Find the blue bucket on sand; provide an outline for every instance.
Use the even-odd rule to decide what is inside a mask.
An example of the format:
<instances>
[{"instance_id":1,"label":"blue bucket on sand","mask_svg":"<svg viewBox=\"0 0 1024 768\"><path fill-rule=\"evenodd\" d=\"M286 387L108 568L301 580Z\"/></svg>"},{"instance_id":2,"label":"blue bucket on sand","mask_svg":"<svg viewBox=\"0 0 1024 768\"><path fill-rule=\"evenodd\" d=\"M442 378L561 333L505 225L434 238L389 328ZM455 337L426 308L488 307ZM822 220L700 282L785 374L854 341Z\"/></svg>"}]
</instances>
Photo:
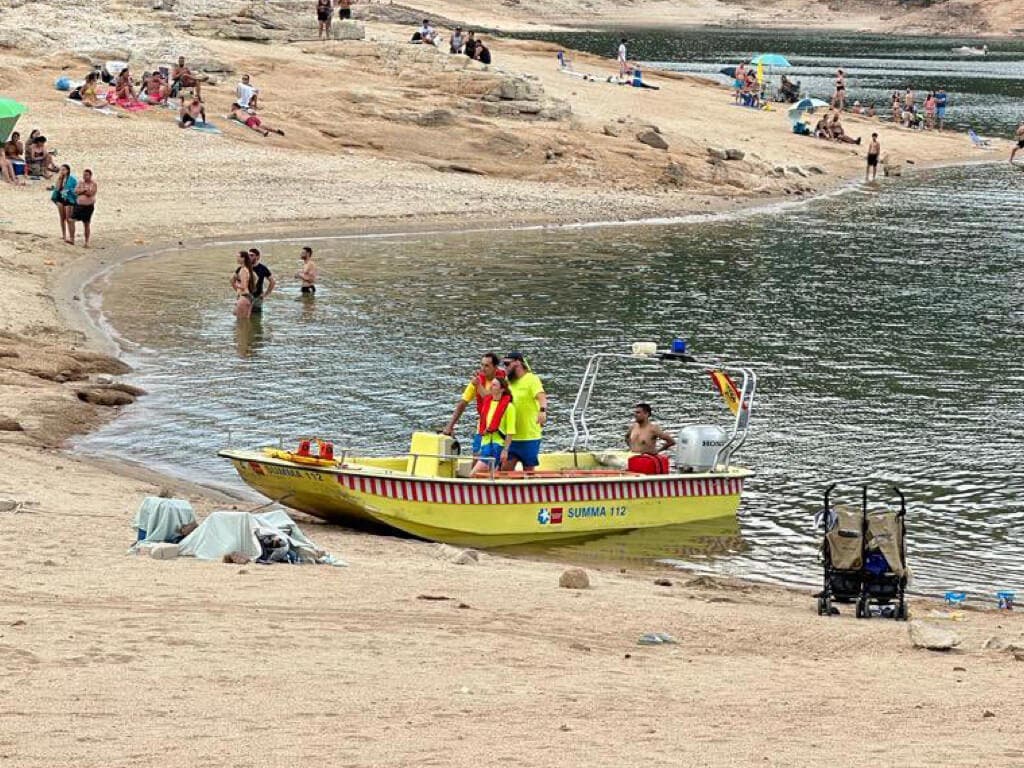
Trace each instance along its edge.
<instances>
[{"instance_id":1,"label":"blue bucket on sand","mask_svg":"<svg viewBox=\"0 0 1024 768\"><path fill-rule=\"evenodd\" d=\"M60 91L70 91L71 83L70 79L65 76L61 76L56 79L55 84L55 88Z\"/></svg>"}]
</instances>

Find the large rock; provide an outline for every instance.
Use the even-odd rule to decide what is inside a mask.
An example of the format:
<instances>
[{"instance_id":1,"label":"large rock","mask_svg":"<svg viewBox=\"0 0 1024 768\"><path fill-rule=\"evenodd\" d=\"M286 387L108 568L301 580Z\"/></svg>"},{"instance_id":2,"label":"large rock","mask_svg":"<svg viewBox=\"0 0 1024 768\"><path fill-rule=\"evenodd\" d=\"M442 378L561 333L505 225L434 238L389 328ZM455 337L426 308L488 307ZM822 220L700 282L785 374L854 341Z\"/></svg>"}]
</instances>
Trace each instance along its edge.
<instances>
[{"instance_id":1,"label":"large rock","mask_svg":"<svg viewBox=\"0 0 1024 768\"><path fill-rule=\"evenodd\" d=\"M712 147L708 147L707 152L710 157L714 159L723 160L728 160L728 154L726 150Z\"/></svg>"},{"instance_id":2,"label":"large rock","mask_svg":"<svg viewBox=\"0 0 1024 768\"><path fill-rule=\"evenodd\" d=\"M539 84L531 82L521 77L508 77L501 80L495 93L503 100L512 101L539 100L543 94L543 89Z\"/></svg>"},{"instance_id":3,"label":"large rock","mask_svg":"<svg viewBox=\"0 0 1024 768\"><path fill-rule=\"evenodd\" d=\"M725 159L729 160L742 161L745 157L745 152L739 149L731 148L725 150L726 155Z\"/></svg>"},{"instance_id":4,"label":"large rock","mask_svg":"<svg viewBox=\"0 0 1024 768\"><path fill-rule=\"evenodd\" d=\"M621 127L618 125L609 123L603 126L603 133L608 136L615 137L619 137L621 134Z\"/></svg>"},{"instance_id":5,"label":"large rock","mask_svg":"<svg viewBox=\"0 0 1024 768\"><path fill-rule=\"evenodd\" d=\"M960 637L954 632L950 630L932 626L919 620L910 621L908 629L911 642L914 647L937 651L947 651L959 645L961 641Z\"/></svg>"},{"instance_id":6,"label":"large rock","mask_svg":"<svg viewBox=\"0 0 1024 768\"><path fill-rule=\"evenodd\" d=\"M109 407L128 405L135 402L135 397L128 393L117 389L102 387L92 387L77 390L76 394L79 399L83 401L91 404Z\"/></svg>"},{"instance_id":7,"label":"large rock","mask_svg":"<svg viewBox=\"0 0 1024 768\"><path fill-rule=\"evenodd\" d=\"M639 142L656 149L662 150L666 150L670 147L663 137L658 133L651 129L645 129L636 134L636 138Z\"/></svg>"},{"instance_id":8,"label":"large rock","mask_svg":"<svg viewBox=\"0 0 1024 768\"><path fill-rule=\"evenodd\" d=\"M685 166L673 161L669 162L665 170L664 181L668 184L682 186L686 184L689 179L689 174Z\"/></svg>"},{"instance_id":9,"label":"large rock","mask_svg":"<svg viewBox=\"0 0 1024 768\"><path fill-rule=\"evenodd\" d=\"M586 589L590 587L589 578L586 571L580 568L571 568L564 571L561 575L559 581L559 586L563 588L572 589Z\"/></svg>"},{"instance_id":10,"label":"large rock","mask_svg":"<svg viewBox=\"0 0 1024 768\"><path fill-rule=\"evenodd\" d=\"M433 546L433 553L435 557L457 565L472 565L479 563L479 555L475 550L469 549L463 549L440 543L438 543Z\"/></svg>"},{"instance_id":11,"label":"large rock","mask_svg":"<svg viewBox=\"0 0 1024 768\"><path fill-rule=\"evenodd\" d=\"M0 418L0 432L8 432L23 431L22 425L16 420L8 418Z\"/></svg>"}]
</instances>

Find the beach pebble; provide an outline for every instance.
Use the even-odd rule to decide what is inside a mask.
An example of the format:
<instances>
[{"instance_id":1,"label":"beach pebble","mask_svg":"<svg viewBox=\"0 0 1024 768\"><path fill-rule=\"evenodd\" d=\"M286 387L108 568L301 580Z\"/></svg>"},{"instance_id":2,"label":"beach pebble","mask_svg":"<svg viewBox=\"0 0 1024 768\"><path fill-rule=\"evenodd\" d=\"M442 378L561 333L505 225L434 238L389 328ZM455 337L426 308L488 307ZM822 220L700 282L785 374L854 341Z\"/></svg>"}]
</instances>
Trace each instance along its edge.
<instances>
[{"instance_id":1,"label":"beach pebble","mask_svg":"<svg viewBox=\"0 0 1024 768\"><path fill-rule=\"evenodd\" d=\"M637 133L636 138L639 142L656 149L666 150L670 147L661 135L653 130L647 129Z\"/></svg>"},{"instance_id":2,"label":"beach pebble","mask_svg":"<svg viewBox=\"0 0 1024 768\"><path fill-rule=\"evenodd\" d=\"M462 549L445 544L439 543L433 545L433 555L439 559L442 559L457 565L473 565L479 563L479 553L471 549Z\"/></svg>"},{"instance_id":3,"label":"beach pebble","mask_svg":"<svg viewBox=\"0 0 1024 768\"><path fill-rule=\"evenodd\" d=\"M564 571L561 575L559 581L559 586L563 588L572 589L587 589L590 585L589 578L586 572L580 568L571 568Z\"/></svg>"},{"instance_id":4,"label":"beach pebble","mask_svg":"<svg viewBox=\"0 0 1024 768\"><path fill-rule=\"evenodd\" d=\"M621 129L618 125L612 124L607 124L603 126L603 133L608 136L615 137L619 137L621 134Z\"/></svg>"},{"instance_id":5,"label":"beach pebble","mask_svg":"<svg viewBox=\"0 0 1024 768\"><path fill-rule=\"evenodd\" d=\"M147 547L149 551L149 555L152 559L163 560L172 559L178 557L179 553L179 548L177 544L169 543L156 543Z\"/></svg>"},{"instance_id":6,"label":"beach pebble","mask_svg":"<svg viewBox=\"0 0 1024 768\"><path fill-rule=\"evenodd\" d=\"M727 160L735 160L740 161L745 158L745 152L738 149L731 148L725 150Z\"/></svg>"},{"instance_id":7,"label":"beach pebble","mask_svg":"<svg viewBox=\"0 0 1024 768\"><path fill-rule=\"evenodd\" d=\"M728 154L726 150L712 147L708 147L707 152L710 157L714 159L723 160L728 160Z\"/></svg>"},{"instance_id":8,"label":"beach pebble","mask_svg":"<svg viewBox=\"0 0 1024 768\"><path fill-rule=\"evenodd\" d=\"M961 638L953 631L932 626L918 620L910 622L908 629L911 642L914 647L937 651L948 651L960 644Z\"/></svg>"},{"instance_id":9,"label":"beach pebble","mask_svg":"<svg viewBox=\"0 0 1024 768\"><path fill-rule=\"evenodd\" d=\"M18 509L19 503L18 501L11 499L0 499L0 512L12 512Z\"/></svg>"},{"instance_id":10,"label":"beach pebble","mask_svg":"<svg viewBox=\"0 0 1024 768\"><path fill-rule=\"evenodd\" d=\"M792 165L785 167L788 172L798 176L806 178L808 175L804 169L797 165Z\"/></svg>"}]
</instances>

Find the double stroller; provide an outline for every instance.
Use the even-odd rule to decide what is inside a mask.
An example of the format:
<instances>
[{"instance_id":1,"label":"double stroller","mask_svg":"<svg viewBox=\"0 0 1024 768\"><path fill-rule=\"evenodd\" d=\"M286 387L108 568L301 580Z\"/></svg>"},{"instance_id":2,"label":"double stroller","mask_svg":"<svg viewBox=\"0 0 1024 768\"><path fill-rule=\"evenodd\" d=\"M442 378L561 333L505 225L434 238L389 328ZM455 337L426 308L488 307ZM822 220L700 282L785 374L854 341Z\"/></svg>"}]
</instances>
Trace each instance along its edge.
<instances>
[{"instance_id":1,"label":"double stroller","mask_svg":"<svg viewBox=\"0 0 1024 768\"><path fill-rule=\"evenodd\" d=\"M823 564L823 590L818 596L818 615L834 615L840 613L835 603L856 603L856 618L871 618L874 608L880 616L906 620L908 616L905 594L908 579L905 533L906 500L899 488L892 488L899 500L899 509L894 511L884 507L868 511L868 485L861 485L859 505L834 504L831 497L838 483L832 483L825 492L824 507L815 520L824 533L821 549Z\"/></svg>"}]
</instances>

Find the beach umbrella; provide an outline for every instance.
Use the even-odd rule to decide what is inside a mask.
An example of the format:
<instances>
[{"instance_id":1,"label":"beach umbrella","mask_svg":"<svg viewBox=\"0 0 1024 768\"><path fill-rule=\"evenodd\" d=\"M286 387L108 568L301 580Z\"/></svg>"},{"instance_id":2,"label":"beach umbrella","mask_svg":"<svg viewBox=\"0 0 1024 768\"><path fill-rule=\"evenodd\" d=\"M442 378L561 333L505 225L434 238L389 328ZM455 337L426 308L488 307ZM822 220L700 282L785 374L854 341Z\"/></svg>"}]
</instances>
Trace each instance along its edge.
<instances>
[{"instance_id":1,"label":"beach umbrella","mask_svg":"<svg viewBox=\"0 0 1024 768\"><path fill-rule=\"evenodd\" d=\"M769 53L767 54L760 54L752 59L751 63L758 65L762 65L770 67L788 67L792 66L786 57L779 54Z\"/></svg>"},{"instance_id":2,"label":"beach umbrella","mask_svg":"<svg viewBox=\"0 0 1024 768\"><path fill-rule=\"evenodd\" d=\"M6 142L19 118L27 109L25 106L13 100L0 98L0 141Z\"/></svg>"},{"instance_id":3,"label":"beach umbrella","mask_svg":"<svg viewBox=\"0 0 1024 768\"><path fill-rule=\"evenodd\" d=\"M801 120L803 113L809 111L822 107L826 108L830 107L830 103L814 98L806 97L797 102L790 107L788 111L788 115L791 122L795 123Z\"/></svg>"}]
</instances>

